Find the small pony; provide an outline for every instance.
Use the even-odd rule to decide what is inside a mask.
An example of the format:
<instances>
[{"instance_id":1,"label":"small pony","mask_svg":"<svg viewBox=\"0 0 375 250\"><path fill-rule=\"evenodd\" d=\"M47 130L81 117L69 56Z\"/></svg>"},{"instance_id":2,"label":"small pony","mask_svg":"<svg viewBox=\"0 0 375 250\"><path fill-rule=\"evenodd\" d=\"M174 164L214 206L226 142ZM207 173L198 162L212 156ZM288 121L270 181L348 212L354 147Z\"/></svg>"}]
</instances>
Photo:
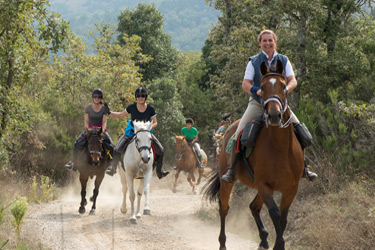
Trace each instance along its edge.
<instances>
[{"instance_id":1,"label":"small pony","mask_svg":"<svg viewBox=\"0 0 375 250\"><path fill-rule=\"evenodd\" d=\"M78 155L76 165L78 170L80 174L81 192L81 201L79 209L79 214L84 214L86 210L84 209L87 204L86 195L86 189L89 176L90 177L96 176L95 183L95 187L93 191L93 196L89 198L93 203L91 210L89 214L94 216L96 208L96 200L99 193L99 188L104 177L107 166L107 158L106 153L102 145L103 139L103 135L101 127L100 130L96 129L92 129L86 130L88 143L88 147L84 150L79 152Z\"/></svg>"},{"instance_id":2,"label":"small pony","mask_svg":"<svg viewBox=\"0 0 375 250\"><path fill-rule=\"evenodd\" d=\"M154 154L151 145L151 133L152 121L145 122L141 121L133 121L135 135L129 144L125 152L123 159L123 165L119 168L119 172L121 179L123 195L123 200L121 208L121 212L125 214L127 212L126 203L126 193L129 188L129 198L131 205L131 215L130 220L132 224L137 224L137 218L141 218L140 207L140 203L143 192L145 196L144 215L151 215L151 211L149 207L149 200L148 196L152 175ZM134 183L134 179L138 179L140 180L137 193L137 209L135 214L134 204L135 198Z\"/></svg>"},{"instance_id":3,"label":"small pony","mask_svg":"<svg viewBox=\"0 0 375 250\"><path fill-rule=\"evenodd\" d=\"M261 241L259 249L268 249L269 247L267 239L268 233L262 222L260 214L263 204L267 206L271 218L273 222L276 233L276 241L273 249L281 250L285 250L285 242L283 236L287 223L287 217L289 209L298 190L299 182L303 174L304 164L303 152L299 142L293 130L293 125L290 121L291 112L287 104L286 87L286 80L283 74L284 70L283 64L278 60L276 67L276 71L271 72L268 66L264 62L261 64L260 71L262 75L261 86L263 102L265 126L261 128L254 148L249 156L245 158L248 164L239 160L236 167L236 178L247 186L259 190L256 196L249 206L258 228ZM226 250L225 219L229 209L229 202L230 196L234 183L229 183L221 180L221 177L227 169L230 155L226 153L221 153L219 163L219 170L216 172L205 186L204 196L212 201L219 200L219 209L221 225L219 238L220 246L220 250ZM238 120L231 125L227 130L224 137L224 141L221 152L225 152L225 149L231 137L235 132L240 120ZM279 208L273 198L274 191L280 192L282 196ZM246 165L249 165L254 175L254 179L250 178L249 170L246 170Z\"/></svg>"},{"instance_id":4,"label":"small pony","mask_svg":"<svg viewBox=\"0 0 375 250\"><path fill-rule=\"evenodd\" d=\"M201 162L205 169L199 169L196 167L197 161L191 147L188 144L184 136L175 136L176 144L175 143L176 151L175 157L177 161L175 180L172 191L175 193L176 192L177 182L180 172L183 171L188 173L188 177L187 180L190 184L192 188L192 192L196 194L198 193L197 188L201 181L202 176L206 170L208 172L207 165L207 157L206 153L202 150L201 151L203 158ZM194 172L198 172L198 181L194 185L195 179Z\"/></svg>"}]
</instances>

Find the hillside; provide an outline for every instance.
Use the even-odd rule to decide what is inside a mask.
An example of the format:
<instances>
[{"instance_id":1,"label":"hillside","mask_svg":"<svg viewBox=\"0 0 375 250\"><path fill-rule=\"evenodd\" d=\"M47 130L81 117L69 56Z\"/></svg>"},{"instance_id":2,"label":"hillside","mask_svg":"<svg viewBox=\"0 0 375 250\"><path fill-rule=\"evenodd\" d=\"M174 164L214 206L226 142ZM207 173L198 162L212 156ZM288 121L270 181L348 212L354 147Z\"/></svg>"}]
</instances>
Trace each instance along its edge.
<instances>
[{"instance_id":1,"label":"hillside","mask_svg":"<svg viewBox=\"0 0 375 250\"><path fill-rule=\"evenodd\" d=\"M83 38L83 41L90 42L89 38L84 36L90 29L94 29L94 23L102 20L106 23L112 23L117 24L117 15L126 8L132 9L139 3L154 3L164 16L165 32L172 37L172 45L177 48L183 51L194 50L200 50L203 45L212 24L216 22L219 12L209 5L203 0L180 1L176 0L157 0L151 1L143 0L110 0L106 1L92 0L50 0L52 10L61 14L63 18L69 21L72 31Z\"/></svg>"}]
</instances>

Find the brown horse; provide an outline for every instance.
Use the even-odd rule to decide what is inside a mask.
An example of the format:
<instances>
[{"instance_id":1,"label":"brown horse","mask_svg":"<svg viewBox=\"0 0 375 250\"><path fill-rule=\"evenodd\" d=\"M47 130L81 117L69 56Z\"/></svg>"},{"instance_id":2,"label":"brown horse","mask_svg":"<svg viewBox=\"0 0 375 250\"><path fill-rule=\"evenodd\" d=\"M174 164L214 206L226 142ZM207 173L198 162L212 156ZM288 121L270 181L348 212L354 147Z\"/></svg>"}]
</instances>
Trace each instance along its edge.
<instances>
[{"instance_id":1,"label":"brown horse","mask_svg":"<svg viewBox=\"0 0 375 250\"><path fill-rule=\"evenodd\" d=\"M197 195L197 186L200 184L202 176L207 169L207 156L203 150L204 158L201 163L204 167L204 170L200 170L197 166L197 161L191 147L188 144L184 136L175 136L176 144L175 143L176 151L176 155L175 155L177 162L175 178L174 186L172 192L176 192L177 181L181 171L187 172L188 176L187 180L190 184L192 188L193 193ZM198 181L194 185L195 179L194 172L198 172Z\"/></svg>"},{"instance_id":2,"label":"brown horse","mask_svg":"<svg viewBox=\"0 0 375 250\"><path fill-rule=\"evenodd\" d=\"M87 135L88 145L84 150L78 153L77 161L75 164L80 174L81 192L81 201L79 209L79 213L81 214L85 213L85 206L87 205L86 194L86 189L89 176L90 177L96 176L95 183L95 187L93 191L93 196L89 198L93 203L90 213L90 215L95 214L96 206L96 200L99 193L99 188L104 177L107 166L107 156L102 146L103 138L102 130L92 129L86 131Z\"/></svg>"},{"instance_id":3,"label":"brown horse","mask_svg":"<svg viewBox=\"0 0 375 250\"><path fill-rule=\"evenodd\" d=\"M276 233L276 241L273 249L282 250L286 249L283 234L287 224L287 219L288 211L297 192L300 179L302 175L304 167L303 151L293 131L293 126L290 122L290 111L287 104L286 91L286 80L283 75L283 65L279 60L276 67L276 72L271 72L266 64L262 63L260 70L262 74L261 86L263 102L265 125L260 131L254 148L248 158L244 157L252 168L254 175L253 182L245 168L244 161L238 160L236 164L236 178L246 185L259 191L256 196L249 206L258 228L261 241L260 248L268 249L269 247L267 239L268 233L262 222L260 214L263 204L267 206L271 218L273 222ZM219 238L220 246L220 250L226 250L225 219L229 209L229 199L234 183L228 183L221 180L221 176L226 172L229 162L230 155L226 153L221 153L219 164L219 169L216 173L205 186L205 196L212 201L219 200L221 224L221 228ZM222 148L222 152L225 152L226 145L231 137L235 132L240 120L238 120L231 125L226 131ZM273 198L274 191L280 192L282 196L279 208Z\"/></svg>"}]
</instances>

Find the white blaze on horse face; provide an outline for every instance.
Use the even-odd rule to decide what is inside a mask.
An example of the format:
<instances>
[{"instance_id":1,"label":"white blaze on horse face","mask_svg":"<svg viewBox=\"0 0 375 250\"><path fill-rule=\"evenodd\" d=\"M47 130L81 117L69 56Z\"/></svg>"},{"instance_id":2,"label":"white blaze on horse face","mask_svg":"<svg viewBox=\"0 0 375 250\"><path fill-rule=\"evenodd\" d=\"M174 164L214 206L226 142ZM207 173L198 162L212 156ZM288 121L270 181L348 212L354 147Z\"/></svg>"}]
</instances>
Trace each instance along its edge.
<instances>
[{"instance_id":1,"label":"white blaze on horse face","mask_svg":"<svg viewBox=\"0 0 375 250\"><path fill-rule=\"evenodd\" d=\"M271 78L269 81L271 82L274 87L274 83L275 84L277 80L275 78Z\"/></svg>"}]
</instances>

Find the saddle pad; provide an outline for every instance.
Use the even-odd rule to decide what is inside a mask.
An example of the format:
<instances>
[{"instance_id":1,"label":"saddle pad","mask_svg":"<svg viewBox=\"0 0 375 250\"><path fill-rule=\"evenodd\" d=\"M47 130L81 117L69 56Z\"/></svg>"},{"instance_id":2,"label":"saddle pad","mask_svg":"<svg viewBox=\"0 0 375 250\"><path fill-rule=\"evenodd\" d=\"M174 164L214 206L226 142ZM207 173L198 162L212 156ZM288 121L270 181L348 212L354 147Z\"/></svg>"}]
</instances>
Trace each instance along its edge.
<instances>
[{"instance_id":1,"label":"saddle pad","mask_svg":"<svg viewBox=\"0 0 375 250\"><path fill-rule=\"evenodd\" d=\"M229 154L231 154L231 147L234 136L234 133L231 138L230 138L226 147L226 152ZM251 153L253 148L251 147L246 147L245 156L248 157L249 157Z\"/></svg>"},{"instance_id":2,"label":"saddle pad","mask_svg":"<svg viewBox=\"0 0 375 250\"><path fill-rule=\"evenodd\" d=\"M233 134L230 139L229 139L227 144L226 149L225 151L229 154L231 154L231 152L232 142L235 134Z\"/></svg>"},{"instance_id":3,"label":"saddle pad","mask_svg":"<svg viewBox=\"0 0 375 250\"><path fill-rule=\"evenodd\" d=\"M200 150L201 154L201 160L203 160L206 156L203 150L202 149Z\"/></svg>"}]
</instances>

